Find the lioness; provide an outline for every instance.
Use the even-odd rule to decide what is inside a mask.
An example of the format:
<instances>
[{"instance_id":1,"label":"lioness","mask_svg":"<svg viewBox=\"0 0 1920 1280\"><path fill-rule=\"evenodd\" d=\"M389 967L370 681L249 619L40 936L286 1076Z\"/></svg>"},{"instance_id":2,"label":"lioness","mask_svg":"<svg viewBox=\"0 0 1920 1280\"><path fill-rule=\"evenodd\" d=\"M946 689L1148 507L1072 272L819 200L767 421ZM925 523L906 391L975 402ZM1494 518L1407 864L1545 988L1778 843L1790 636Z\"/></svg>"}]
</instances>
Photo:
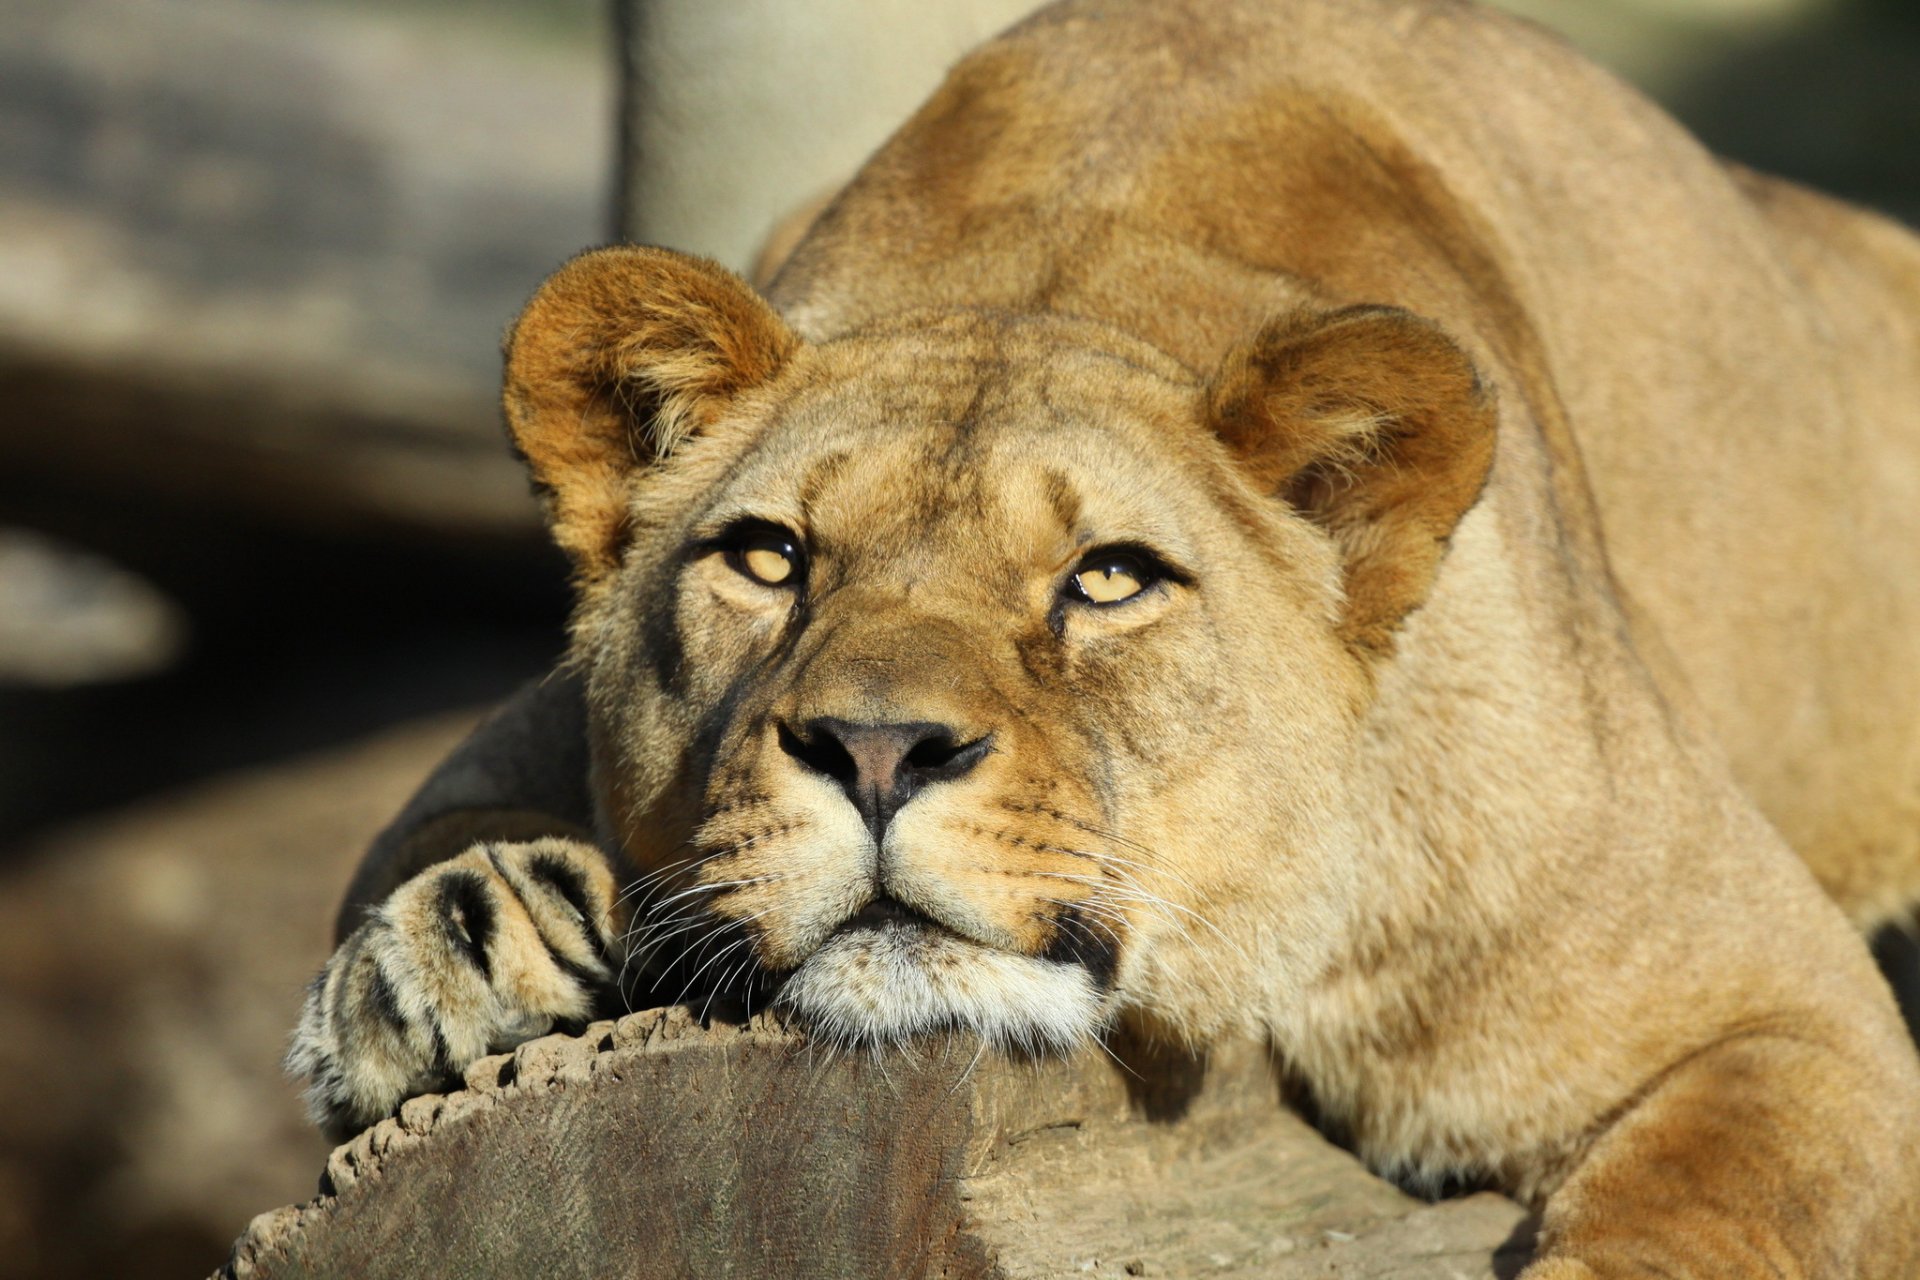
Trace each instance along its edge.
<instances>
[{"instance_id":1,"label":"lioness","mask_svg":"<svg viewBox=\"0 0 1920 1280\"><path fill-rule=\"evenodd\" d=\"M1405 1180L1490 1179L1544 1212L1533 1280L1636 1276L1883 1278L1920 1275L1920 1065L1855 928L1895 918L1920 894L1920 243L1888 222L1715 161L1653 107L1531 26L1448 0L1066 0L973 54L823 214L763 298L712 263L620 246L574 259L531 302L507 344L505 412L579 578L569 674L515 704L447 767L362 870L342 922L351 932L310 995L292 1056L324 1121L360 1126L484 1052L589 1014L624 967L775 1002L825 1038L880 1043L956 1026L1005 1044L1065 1050L1115 1026L1191 1044L1254 1030L1369 1162Z\"/></svg>"}]
</instances>

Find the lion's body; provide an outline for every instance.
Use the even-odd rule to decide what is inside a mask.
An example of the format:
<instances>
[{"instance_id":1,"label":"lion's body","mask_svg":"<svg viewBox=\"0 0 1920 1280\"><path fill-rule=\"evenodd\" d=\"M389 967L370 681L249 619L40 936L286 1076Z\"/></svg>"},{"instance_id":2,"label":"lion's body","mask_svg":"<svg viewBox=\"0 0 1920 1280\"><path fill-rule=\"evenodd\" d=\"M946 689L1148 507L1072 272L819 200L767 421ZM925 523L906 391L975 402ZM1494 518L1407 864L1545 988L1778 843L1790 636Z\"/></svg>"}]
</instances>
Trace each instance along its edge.
<instances>
[{"instance_id":1,"label":"lion's body","mask_svg":"<svg viewBox=\"0 0 1920 1280\"><path fill-rule=\"evenodd\" d=\"M1891 224L1721 165L1642 100L1531 27L1447 0L1070 0L975 54L822 215L760 300L716 269L655 250L611 250L570 264L527 309L509 348L507 412L581 579L572 658L583 680L601 836L642 871L641 954L677 936L720 984L769 971L781 1002L829 1036L883 1041L956 1024L1000 1040L1063 1047L1113 1023L1194 1043L1254 1030L1369 1160L1414 1179L1487 1178L1545 1207L1538 1280L1663 1275L1904 1279L1920 1268L1920 1066L1857 934L1920 900L1920 247ZM415 877L343 949L310 1010L399 1007L376 1058L394 1079L433 1042L381 988L438 909L486 975L496 916L553 934L552 903L590 904L593 879L553 847ZM330 1106L352 1059L314 1033L311 1072Z\"/></svg>"},{"instance_id":2,"label":"lion's body","mask_svg":"<svg viewBox=\"0 0 1920 1280\"><path fill-rule=\"evenodd\" d=\"M1615 576L1650 624L1640 648L1664 645L1709 716L1743 786L1859 926L1907 922L1920 895L1920 600L1920 243L1903 228L1778 181L1731 173L1728 212L1744 215L1745 288L1714 289L1715 321L1704 344L1677 318L1657 330L1670 352L1690 347L1684 365L1662 369L1645 349L1636 404L1622 420L1652 426L1642 433L1579 432ZM1675 414L1698 415L1699 429L1660 429Z\"/></svg>"},{"instance_id":3,"label":"lion's body","mask_svg":"<svg viewBox=\"0 0 1920 1280\"><path fill-rule=\"evenodd\" d=\"M1709 715L1742 783L1863 926L1902 916L1920 896L1920 245L1905 229L1778 181L1730 172L1648 102L1541 31L1467 4L1381 5L1229 3L1101 22L1097 7L1048 11L1020 38L975 57L853 186L771 294L804 332L846 330L872 316L956 301L1106 317L1203 369L1263 316L1311 291L1402 304L1479 340L1474 355L1502 368L1501 387L1553 460L1556 509L1590 574L1604 555L1657 674L1676 674Z\"/></svg>"}]
</instances>

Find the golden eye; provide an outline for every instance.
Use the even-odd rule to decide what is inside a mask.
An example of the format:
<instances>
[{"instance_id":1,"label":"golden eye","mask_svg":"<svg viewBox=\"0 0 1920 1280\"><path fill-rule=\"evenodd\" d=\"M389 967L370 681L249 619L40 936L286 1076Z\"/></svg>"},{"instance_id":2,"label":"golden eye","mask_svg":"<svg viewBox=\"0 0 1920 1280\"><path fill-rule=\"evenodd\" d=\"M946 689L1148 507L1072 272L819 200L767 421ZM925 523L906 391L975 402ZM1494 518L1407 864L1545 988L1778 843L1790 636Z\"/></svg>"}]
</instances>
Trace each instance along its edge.
<instances>
[{"instance_id":1,"label":"golden eye","mask_svg":"<svg viewBox=\"0 0 1920 1280\"><path fill-rule=\"evenodd\" d=\"M735 569L763 585L788 586L796 584L801 576L802 558L794 538L781 530L758 530L749 533L738 542L728 555Z\"/></svg>"},{"instance_id":2,"label":"golden eye","mask_svg":"<svg viewBox=\"0 0 1920 1280\"><path fill-rule=\"evenodd\" d=\"M1084 601L1097 605L1109 605L1121 603L1138 595L1150 584L1154 576L1136 556L1110 552L1088 560L1076 571L1072 581L1073 590Z\"/></svg>"}]
</instances>

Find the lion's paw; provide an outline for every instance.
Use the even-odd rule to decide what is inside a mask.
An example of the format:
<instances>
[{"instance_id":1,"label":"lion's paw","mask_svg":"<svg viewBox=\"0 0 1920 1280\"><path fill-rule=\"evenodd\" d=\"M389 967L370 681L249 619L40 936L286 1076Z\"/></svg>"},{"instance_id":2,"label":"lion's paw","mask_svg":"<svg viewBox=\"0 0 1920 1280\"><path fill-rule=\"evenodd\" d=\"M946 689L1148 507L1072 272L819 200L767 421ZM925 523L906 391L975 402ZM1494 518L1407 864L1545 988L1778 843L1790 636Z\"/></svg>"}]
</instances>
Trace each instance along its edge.
<instances>
[{"instance_id":1,"label":"lion's paw","mask_svg":"<svg viewBox=\"0 0 1920 1280\"><path fill-rule=\"evenodd\" d=\"M309 1112L332 1137L341 1138L391 1113L402 1100L445 1084L474 1060L546 1033L559 1025L589 1021L615 981L616 891L612 871L601 852L576 841L550 839L480 846L420 873L392 894L341 946L309 987L287 1059L288 1071L306 1082Z\"/></svg>"}]
</instances>

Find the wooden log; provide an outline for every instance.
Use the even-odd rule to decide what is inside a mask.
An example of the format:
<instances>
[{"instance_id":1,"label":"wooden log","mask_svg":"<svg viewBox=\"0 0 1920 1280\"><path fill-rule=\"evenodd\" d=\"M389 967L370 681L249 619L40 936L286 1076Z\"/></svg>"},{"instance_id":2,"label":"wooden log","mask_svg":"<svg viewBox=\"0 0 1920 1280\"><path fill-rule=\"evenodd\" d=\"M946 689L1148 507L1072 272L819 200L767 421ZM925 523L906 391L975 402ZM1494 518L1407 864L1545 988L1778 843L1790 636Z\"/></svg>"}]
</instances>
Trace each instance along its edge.
<instances>
[{"instance_id":1,"label":"wooden log","mask_svg":"<svg viewBox=\"0 0 1920 1280\"><path fill-rule=\"evenodd\" d=\"M1229 1045L1205 1061L1116 1047L1118 1059L1091 1052L1069 1061L1006 1061L959 1037L886 1055L826 1050L764 1019L704 1026L678 1007L593 1025L580 1037L549 1036L473 1065L460 1092L419 1098L331 1154L318 1199L259 1216L233 1249L227 1280L371 1277L877 1277L1021 1280L1070 1275L1472 1280L1512 1274L1527 1249L1521 1209L1490 1193L1427 1205L1378 1180L1283 1106L1264 1054L1252 1045Z\"/></svg>"}]
</instances>

